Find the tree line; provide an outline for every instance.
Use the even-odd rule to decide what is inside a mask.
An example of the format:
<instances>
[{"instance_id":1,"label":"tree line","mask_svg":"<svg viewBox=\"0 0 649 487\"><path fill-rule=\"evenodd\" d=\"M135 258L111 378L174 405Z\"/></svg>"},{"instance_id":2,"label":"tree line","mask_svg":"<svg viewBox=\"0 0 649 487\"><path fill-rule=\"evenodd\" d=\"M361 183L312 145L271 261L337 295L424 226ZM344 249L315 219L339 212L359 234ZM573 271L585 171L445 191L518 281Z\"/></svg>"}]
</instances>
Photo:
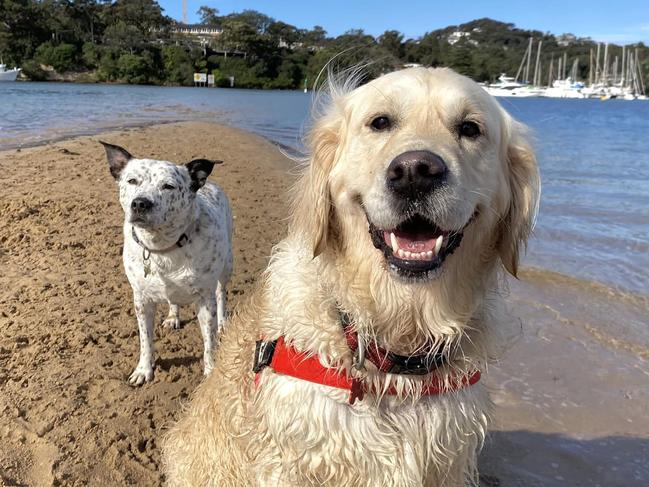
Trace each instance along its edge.
<instances>
[{"instance_id":1,"label":"tree line","mask_svg":"<svg viewBox=\"0 0 649 487\"><path fill-rule=\"evenodd\" d=\"M513 24L484 19L432 31L414 39L407 39L399 31L389 30L376 38L359 29L353 29L333 38L320 26L302 29L252 10L221 16L217 9L205 6L198 9L202 24L222 31L205 43L178 32L179 23L165 15L155 0L0 0L0 56L6 64L20 66L27 77L33 80L55 79L60 74L71 73L74 80L151 84L192 85L194 72L214 74L217 85L228 86L230 77L234 77L236 86L245 88L296 89L306 85L311 88L323 66L336 55L338 67L366 64L365 72L369 78L410 63L428 66L448 66L478 81L494 81L501 73L516 74L530 37L544 42L541 57L542 79L547 79L550 60L556 61L566 53L570 64L578 58L580 79L588 79L590 54L597 46L591 39L516 28ZM638 42L645 83L649 87L649 48ZM610 45L608 59L621 58L622 47Z\"/></svg>"}]
</instances>

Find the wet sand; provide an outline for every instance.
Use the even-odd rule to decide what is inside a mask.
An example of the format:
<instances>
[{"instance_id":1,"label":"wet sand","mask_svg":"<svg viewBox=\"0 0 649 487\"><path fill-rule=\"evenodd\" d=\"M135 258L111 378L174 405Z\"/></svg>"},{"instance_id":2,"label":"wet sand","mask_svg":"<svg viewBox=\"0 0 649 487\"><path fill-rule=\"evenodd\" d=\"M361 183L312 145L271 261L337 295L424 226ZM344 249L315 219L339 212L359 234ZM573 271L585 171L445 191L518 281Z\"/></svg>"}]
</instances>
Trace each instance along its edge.
<instances>
[{"instance_id":1,"label":"wet sand","mask_svg":"<svg viewBox=\"0 0 649 487\"><path fill-rule=\"evenodd\" d=\"M98 138L121 145L137 155L183 161L199 157L224 159L225 164L217 167L213 177L231 197L235 218L235 274L229 290L230 305L237 306L266 264L271 246L285 234L286 194L293 179L290 162L268 141L242 131L213 124L186 123L127 130L57 142L43 147L0 153L0 428L0 485L160 485L163 481L159 466L158 438L201 379L201 339L192 310L182 309L183 327L180 331L162 330L160 312L156 329L157 368L154 382L136 390L124 382L137 360L138 339L129 286L121 266L122 213ZM649 421L644 410L649 401L649 344L640 331L649 314L646 298L619 294L553 274L526 269L521 282L512 283L512 309L523 320L522 337L499 364L488 370L487 378L497 404L497 419L481 460L484 486L580 485L649 485Z\"/></svg>"},{"instance_id":2,"label":"wet sand","mask_svg":"<svg viewBox=\"0 0 649 487\"><path fill-rule=\"evenodd\" d=\"M487 376L496 405L496 421L482 458L482 473L501 477L501 486L551 487L556 486L621 487L649 485L649 362L649 301L648 297L622 293L600 285L545 271L524 269L520 281L511 283L512 312L522 319L522 336L501 362L489 370Z\"/></svg>"}]
</instances>

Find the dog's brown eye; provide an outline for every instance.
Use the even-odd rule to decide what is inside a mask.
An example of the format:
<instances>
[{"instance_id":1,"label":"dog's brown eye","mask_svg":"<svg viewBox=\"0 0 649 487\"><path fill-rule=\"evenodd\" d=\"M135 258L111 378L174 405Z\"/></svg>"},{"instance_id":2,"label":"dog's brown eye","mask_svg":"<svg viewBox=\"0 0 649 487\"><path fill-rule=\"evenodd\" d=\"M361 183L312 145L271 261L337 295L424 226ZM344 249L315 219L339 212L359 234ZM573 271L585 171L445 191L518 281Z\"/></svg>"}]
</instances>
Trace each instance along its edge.
<instances>
[{"instance_id":1,"label":"dog's brown eye","mask_svg":"<svg viewBox=\"0 0 649 487\"><path fill-rule=\"evenodd\" d=\"M461 137L475 138L482 134L479 126L477 123L470 121L465 121L460 124L459 129L459 133Z\"/></svg>"},{"instance_id":2,"label":"dog's brown eye","mask_svg":"<svg viewBox=\"0 0 649 487\"><path fill-rule=\"evenodd\" d=\"M380 116L373 119L370 125L374 130L379 131L383 131L389 129L392 125L392 121L386 116Z\"/></svg>"},{"instance_id":3,"label":"dog's brown eye","mask_svg":"<svg viewBox=\"0 0 649 487\"><path fill-rule=\"evenodd\" d=\"M133 178L132 178L127 181L129 185L130 184L133 185L137 185L137 180Z\"/></svg>"},{"instance_id":4,"label":"dog's brown eye","mask_svg":"<svg viewBox=\"0 0 649 487\"><path fill-rule=\"evenodd\" d=\"M169 184L164 184L162 187L163 190L172 190L176 189L175 186L173 186Z\"/></svg>"}]
</instances>

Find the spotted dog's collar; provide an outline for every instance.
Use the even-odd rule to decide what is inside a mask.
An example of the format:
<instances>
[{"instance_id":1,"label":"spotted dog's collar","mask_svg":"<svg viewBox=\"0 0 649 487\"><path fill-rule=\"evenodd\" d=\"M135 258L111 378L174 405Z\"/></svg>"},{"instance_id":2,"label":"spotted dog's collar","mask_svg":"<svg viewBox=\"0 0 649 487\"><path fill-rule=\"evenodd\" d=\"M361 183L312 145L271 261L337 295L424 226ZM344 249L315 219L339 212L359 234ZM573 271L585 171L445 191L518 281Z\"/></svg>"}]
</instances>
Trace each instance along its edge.
<instances>
[{"instance_id":1,"label":"spotted dog's collar","mask_svg":"<svg viewBox=\"0 0 649 487\"><path fill-rule=\"evenodd\" d=\"M163 249L151 249L144 245L138 237L134 226L132 226L132 236L133 240L149 254L153 252L154 253L162 253L171 250L176 247L182 248L184 246L189 242L189 238L187 233L183 233L179 238L175 244L170 247Z\"/></svg>"},{"instance_id":2,"label":"spotted dog's collar","mask_svg":"<svg viewBox=\"0 0 649 487\"><path fill-rule=\"evenodd\" d=\"M181 235L174 245L164 249L151 249L144 245L142 241L138 237L134 226L132 226L132 239L143 249L142 252L144 277L147 278L151 271L151 266L150 259L151 253L163 253L171 250L175 248L181 248L187 244L190 241L188 236L189 228L184 232ZM197 222L192 225L197 228Z\"/></svg>"}]
</instances>

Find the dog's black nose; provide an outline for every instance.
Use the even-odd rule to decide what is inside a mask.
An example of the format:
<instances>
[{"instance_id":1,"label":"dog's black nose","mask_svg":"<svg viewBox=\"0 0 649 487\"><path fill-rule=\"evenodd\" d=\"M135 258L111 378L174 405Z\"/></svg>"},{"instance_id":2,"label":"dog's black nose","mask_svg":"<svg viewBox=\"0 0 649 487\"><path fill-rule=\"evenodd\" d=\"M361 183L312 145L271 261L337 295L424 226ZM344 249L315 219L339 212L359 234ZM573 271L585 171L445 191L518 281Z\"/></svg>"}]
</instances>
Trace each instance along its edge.
<instances>
[{"instance_id":1,"label":"dog's black nose","mask_svg":"<svg viewBox=\"0 0 649 487\"><path fill-rule=\"evenodd\" d=\"M144 213L150 210L153 206L153 202L146 198L142 197L138 197L131 201L131 209L138 213Z\"/></svg>"},{"instance_id":2,"label":"dog's black nose","mask_svg":"<svg viewBox=\"0 0 649 487\"><path fill-rule=\"evenodd\" d=\"M387 184L388 188L400 195L412 199L416 199L425 195L430 192L443 183L446 177L447 169L446 165L441 157L429 151L418 150L405 152L396 157L390 164L387 171Z\"/></svg>"}]
</instances>

